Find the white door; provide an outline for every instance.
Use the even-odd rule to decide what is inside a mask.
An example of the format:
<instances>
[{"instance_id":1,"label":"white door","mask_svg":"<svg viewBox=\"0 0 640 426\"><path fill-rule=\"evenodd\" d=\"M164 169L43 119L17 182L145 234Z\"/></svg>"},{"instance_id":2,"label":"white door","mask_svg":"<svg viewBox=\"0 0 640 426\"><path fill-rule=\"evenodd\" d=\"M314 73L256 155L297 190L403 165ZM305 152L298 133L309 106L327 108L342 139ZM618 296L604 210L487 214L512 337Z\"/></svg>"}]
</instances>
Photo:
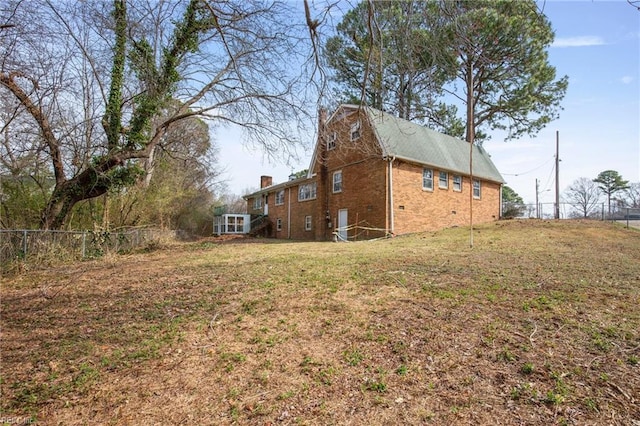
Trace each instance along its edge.
<instances>
[{"instance_id":1,"label":"white door","mask_svg":"<svg viewBox=\"0 0 640 426\"><path fill-rule=\"evenodd\" d=\"M347 235L348 217L348 213L347 209L340 209L338 212L338 239L342 241L347 241Z\"/></svg>"}]
</instances>

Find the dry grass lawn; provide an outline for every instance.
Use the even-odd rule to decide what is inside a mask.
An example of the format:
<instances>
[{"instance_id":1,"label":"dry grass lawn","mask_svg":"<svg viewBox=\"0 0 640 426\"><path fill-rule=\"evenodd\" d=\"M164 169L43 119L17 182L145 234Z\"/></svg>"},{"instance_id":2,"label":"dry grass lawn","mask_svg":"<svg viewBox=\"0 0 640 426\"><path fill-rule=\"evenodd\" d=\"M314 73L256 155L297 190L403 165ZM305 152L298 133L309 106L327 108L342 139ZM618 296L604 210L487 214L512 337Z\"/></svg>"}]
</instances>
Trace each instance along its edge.
<instances>
[{"instance_id":1,"label":"dry grass lawn","mask_svg":"<svg viewBox=\"0 0 640 426\"><path fill-rule=\"evenodd\" d=\"M214 240L172 245L152 251L23 272L1 278L1 423L34 420L43 425L155 425L160 424L245 425L446 425L640 425L640 231L597 221L503 221L476 228L473 249L468 248L469 231L461 228L376 241L349 243L278 242L269 240Z\"/></svg>"}]
</instances>

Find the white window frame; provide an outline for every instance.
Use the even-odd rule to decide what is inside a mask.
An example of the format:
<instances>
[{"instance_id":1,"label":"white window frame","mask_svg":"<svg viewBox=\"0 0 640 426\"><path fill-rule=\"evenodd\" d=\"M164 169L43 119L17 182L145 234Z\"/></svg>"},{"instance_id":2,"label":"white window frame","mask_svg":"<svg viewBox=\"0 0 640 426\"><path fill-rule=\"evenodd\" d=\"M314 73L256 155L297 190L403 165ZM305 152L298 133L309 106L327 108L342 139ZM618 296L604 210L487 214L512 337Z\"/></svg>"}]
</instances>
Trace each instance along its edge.
<instances>
[{"instance_id":1,"label":"white window frame","mask_svg":"<svg viewBox=\"0 0 640 426\"><path fill-rule=\"evenodd\" d=\"M463 180L461 175L453 175L452 186L453 186L453 190L457 192L461 192L462 190Z\"/></svg>"},{"instance_id":2,"label":"white window frame","mask_svg":"<svg viewBox=\"0 0 640 426\"><path fill-rule=\"evenodd\" d=\"M280 189L282 190L277 191L275 195L275 205L283 205L284 203L284 199L285 193L284 189Z\"/></svg>"},{"instance_id":3,"label":"white window frame","mask_svg":"<svg viewBox=\"0 0 640 426\"><path fill-rule=\"evenodd\" d=\"M282 229L282 220L281 218L277 218L276 221L276 229L277 231L281 231Z\"/></svg>"},{"instance_id":4,"label":"white window frame","mask_svg":"<svg viewBox=\"0 0 640 426\"><path fill-rule=\"evenodd\" d=\"M361 124L359 120L351 124L350 131L350 137L351 141L355 141L361 137Z\"/></svg>"},{"instance_id":5,"label":"white window frame","mask_svg":"<svg viewBox=\"0 0 640 426\"><path fill-rule=\"evenodd\" d=\"M423 168L423 172L422 185L423 189L426 190L433 191L433 169L429 168ZM428 172L430 176L426 176Z\"/></svg>"},{"instance_id":6,"label":"white window frame","mask_svg":"<svg viewBox=\"0 0 640 426\"><path fill-rule=\"evenodd\" d=\"M439 184L438 184L440 189L448 189L448 182L449 178L448 176L448 172L444 171L439 171Z\"/></svg>"},{"instance_id":7,"label":"white window frame","mask_svg":"<svg viewBox=\"0 0 640 426\"><path fill-rule=\"evenodd\" d=\"M332 193L338 193L342 192L342 179L343 175L341 170L333 172L333 184L332 189L333 189Z\"/></svg>"},{"instance_id":8,"label":"white window frame","mask_svg":"<svg viewBox=\"0 0 640 426\"><path fill-rule=\"evenodd\" d=\"M336 132L332 132L329 136L327 142L327 150L331 150L335 149L336 145L337 138L337 134Z\"/></svg>"},{"instance_id":9,"label":"white window frame","mask_svg":"<svg viewBox=\"0 0 640 426\"><path fill-rule=\"evenodd\" d=\"M305 217L304 227L305 225L305 231L311 231L312 229L312 216L308 215Z\"/></svg>"},{"instance_id":10,"label":"white window frame","mask_svg":"<svg viewBox=\"0 0 640 426\"><path fill-rule=\"evenodd\" d=\"M250 222L250 215L226 214L214 217L214 234L218 235L225 234L242 234L249 231L248 226Z\"/></svg>"},{"instance_id":11,"label":"white window frame","mask_svg":"<svg viewBox=\"0 0 640 426\"><path fill-rule=\"evenodd\" d=\"M315 199L317 194L317 186L315 181L311 183L305 184L300 185L298 191L298 201L304 201L308 200Z\"/></svg>"},{"instance_id":12,"label":"white window frame","mask_svg":"<svg viewBox=\"0 0 640 426\"><path fill-rule=\"evenodd\" d=\"M254 198L253 208L254 210L258 210L262 208L262 195L260 195Z\"/></svg>"},{"instance_id":13,"label":"white window frame","mask_svg":"<svg viewBox=\"0 0 640 426\"><path fill-rule=\"evenodd\" d=\"M476 179L474 179L473 182L473 198L478 199L482 198L481 197L481 181Z\"/></svg>"}]
</instances>

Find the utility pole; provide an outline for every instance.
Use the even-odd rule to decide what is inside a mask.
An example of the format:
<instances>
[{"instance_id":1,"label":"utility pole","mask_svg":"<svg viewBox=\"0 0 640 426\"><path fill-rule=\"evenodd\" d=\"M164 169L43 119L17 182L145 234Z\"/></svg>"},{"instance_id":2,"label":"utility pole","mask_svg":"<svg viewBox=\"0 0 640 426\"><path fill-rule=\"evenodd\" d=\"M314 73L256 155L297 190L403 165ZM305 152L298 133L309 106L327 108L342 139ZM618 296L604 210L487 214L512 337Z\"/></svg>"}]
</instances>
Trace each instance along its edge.
<instances>
[{"instance_id":1,"label":"utility pole","mask_svg":"<svg viewBox=\"0 0 640 426\"><path fill-rule=\"evenodd\" d=\"M560 219L559 193L559 161L560 163L559 156L559 131L556 131L556 151L555 174L555 192L556 190L555 199L555 219Z\"/></svg>"}]
</instances>

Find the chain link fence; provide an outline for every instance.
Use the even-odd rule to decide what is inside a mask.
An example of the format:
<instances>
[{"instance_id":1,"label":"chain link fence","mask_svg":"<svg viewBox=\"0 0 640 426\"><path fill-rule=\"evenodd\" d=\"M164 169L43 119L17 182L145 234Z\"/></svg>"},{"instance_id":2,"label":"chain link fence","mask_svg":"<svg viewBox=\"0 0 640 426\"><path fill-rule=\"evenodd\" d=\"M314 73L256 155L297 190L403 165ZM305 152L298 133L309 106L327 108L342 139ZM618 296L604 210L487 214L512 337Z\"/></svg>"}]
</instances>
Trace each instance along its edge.
<instances>
[{"instance_id":1,"label":"chain link fence","mask_svg":"<svg viewBox=\"0 0 640 426\"><path fill-rule=\"evenodd\" d=\"M640 208L628 208L624 207L626 208L621 208L612 215L611 219L625 224L627 228L632 227L636 228L640 228Z\"/></svg>"},{"instance_id":2,"label":"chain link fence","mask_svg":"<svg viewBox=\"0 0 640 426\"><path fill-rule=\"evenodd\" d=\"M612 210L610 213L606 203L598 203L585 208L582 205L569 203L560 203L558 211L559 219L578 219L607 220L615 221L626 223L626 226L640 227L640 208L636 208L616 206L612 206ZM503 204L503 218L525 218L554 219L556 216L556 203L551 203L527 204L507 202Z\"/></svg>"},{"instance_id":3,"label":"chain link fence","mask_svg":"<svg viewBox=\"0 0 640 426\"><path fill-rule=\"evenodd\" d=\"M503 203L503 217L514 218L525 218L554 219L556 216L556 203L525 204L515 203ZM564 203L560 203L558 209L559 219L572 219L585 218L597 220L606 220L608 216L605 203L598 203L585 209L580 204Z\"/></svg>"},{"instance_id":4,"label":"chain link fence","mask_svg":"<svg viewBox=\"0 0 640 426\"><path fill-rule=\"evenodd\" d=\"M122 253L127 252L135 248L145 246L157 240L166 233L157 229L145 228L143 229L131 229L116 231L82 231L0 230L0 264L6 264L15 261L27 260L31 261L59 259L82 259L102 256L109 253Z\"/></svg>"}]
</instances>

